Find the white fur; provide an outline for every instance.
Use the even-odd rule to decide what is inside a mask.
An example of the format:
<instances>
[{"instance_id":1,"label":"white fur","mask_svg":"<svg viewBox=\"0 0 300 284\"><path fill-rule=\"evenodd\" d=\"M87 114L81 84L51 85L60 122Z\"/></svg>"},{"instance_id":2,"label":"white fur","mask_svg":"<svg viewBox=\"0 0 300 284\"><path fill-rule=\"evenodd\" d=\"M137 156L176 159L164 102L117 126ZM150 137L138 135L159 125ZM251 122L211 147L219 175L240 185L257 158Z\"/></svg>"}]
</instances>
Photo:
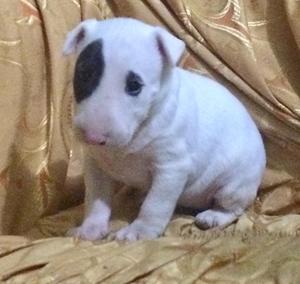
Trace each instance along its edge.
<instances>
[{"instance_id":1,"label":"white fur","mask_svg":"<svg viewBox=\"0 0 300 284\"><path fill-rule=\"evenodd\" d=\"M81 49L94 39L102 38L105 67L103 78L93 95L81 102L76 108L75 125L99 138L108 137L106 146L85 145L86 170L85 175L87 195L86 202L86 215L83 224L71 233L77 236L91 240L101 238L107 234L110 215L110 191L116 181L148 191L137 218L133 223L116 233L116 238L122 240L132 240L154 238L162 234L173 214L176 204L205 210L196 216L196 222L202 228L222 227L234 221L254 200L263 175L266 161L262 139L253 121L242 104L221 85L205 77L191 73L175 66L184 50L183 42L161 28L153 27L132 19L119 18L94 23L87 21L80 24L80 28L86 28L89 36L79 43ZM141 75L145 85L138 97L130 97L124 91L124 79L129 69ZM76 35L76 28L68 36L64 50L68 53L79 49L69 44Z\"/></svg>"}]
</instances>

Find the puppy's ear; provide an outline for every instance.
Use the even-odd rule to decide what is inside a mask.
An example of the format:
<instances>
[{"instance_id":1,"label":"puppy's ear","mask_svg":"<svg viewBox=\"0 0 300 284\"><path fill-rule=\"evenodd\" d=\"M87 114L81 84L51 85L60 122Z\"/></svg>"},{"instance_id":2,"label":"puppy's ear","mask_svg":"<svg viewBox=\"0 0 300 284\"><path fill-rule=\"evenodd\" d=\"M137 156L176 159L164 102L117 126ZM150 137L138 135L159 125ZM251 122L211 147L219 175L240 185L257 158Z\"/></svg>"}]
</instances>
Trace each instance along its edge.
<instances>
[{"instance_id":1,"label":"puppy's ear","mask_svg":"<svg viewBox=\"0 0 300 284\"><path fill-rule=\"evenodd\" d=\"M157 27L156 30L156 39L159 51L164 60L168 65L172 67L176 65L181 57L185 49L185 43L181 40L174 36L163 28Z\"/></svg>"},{"instance_id":2,"label":"puppy's ear","mask_svg":"<svg viewBox=\"0 0 300 284\"><path fill-rule=\"evenodd\" d=\"M64 44L63 51L63 55L69 55L76 52L79 52L82 48L84 46L90 41L91 41L91 35L95 30L96 26L98 22L96 19L90 19L82 22L73 29L73 30L68 33Z\"/></svg>"}]
</instances>

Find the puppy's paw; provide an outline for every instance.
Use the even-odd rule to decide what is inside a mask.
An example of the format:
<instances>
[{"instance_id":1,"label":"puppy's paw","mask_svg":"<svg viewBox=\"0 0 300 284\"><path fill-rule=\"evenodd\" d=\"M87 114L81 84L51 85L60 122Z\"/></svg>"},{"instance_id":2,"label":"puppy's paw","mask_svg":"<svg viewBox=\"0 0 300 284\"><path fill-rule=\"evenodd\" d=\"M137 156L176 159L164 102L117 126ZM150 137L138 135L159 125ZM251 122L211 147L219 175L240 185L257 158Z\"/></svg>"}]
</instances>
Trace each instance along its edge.
<instances>
[{"instance_id":1,"label":"puppy's paw","mask_svg":"<svg viewBox=\"0 0 300 284\"><path fill-rule=\"evenodd\" d=\"M234 213L225 211L221 211L213 210L210 209L197 214L195 222L201 229L208 229L216 227L224 228L225 227L231 223L237 218Z\"/></svg>"},{"instance_id":2,"label":"puppy's paw","mask_svg":"<svg viewBox=\"0 0 300 284\"><path fill-rule=\"evenodd\" d=\"M67 231L66 236L71 236L77 239L92 241L98 240L104 238L108 233L108 224L102 224L91 222L84 222L81 226L73 228Z\"/></svg>"},{"instance_id":3,"label":"puppy's paw","mask_svg":"<svg viewBox=\"0 0 300 284\"><path fill-rule=\"evenodd\" d=\"M134 222L123 228L117 232L114 236L116 240L125 241L130 241L145 240L154 239L156 238L162 233L161 230L153 226L149 226L143 222L139 220L135 220Z\"/></svg>"}]
</instances>

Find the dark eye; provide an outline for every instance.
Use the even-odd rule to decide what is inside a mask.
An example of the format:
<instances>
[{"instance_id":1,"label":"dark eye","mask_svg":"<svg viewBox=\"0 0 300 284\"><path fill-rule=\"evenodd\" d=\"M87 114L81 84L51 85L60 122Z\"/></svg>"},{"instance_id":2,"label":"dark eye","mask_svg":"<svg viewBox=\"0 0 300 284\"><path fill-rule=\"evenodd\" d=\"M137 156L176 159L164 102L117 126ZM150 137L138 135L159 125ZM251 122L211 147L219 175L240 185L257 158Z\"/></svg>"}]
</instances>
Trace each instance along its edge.
<instances>
[{"instance_id":1,"label":"dark eye","mask_svg":"<svg viewBox=\"0 0 300 284\"><path fill-rule=\"evenodd\" d=\"M135 74L134 72L130 71L127 76L126 81L125 91L128 95L132 96L136 96L141 92L142 88L144 85L142 80L139 75Z\"/></svg>"}]
</instances>

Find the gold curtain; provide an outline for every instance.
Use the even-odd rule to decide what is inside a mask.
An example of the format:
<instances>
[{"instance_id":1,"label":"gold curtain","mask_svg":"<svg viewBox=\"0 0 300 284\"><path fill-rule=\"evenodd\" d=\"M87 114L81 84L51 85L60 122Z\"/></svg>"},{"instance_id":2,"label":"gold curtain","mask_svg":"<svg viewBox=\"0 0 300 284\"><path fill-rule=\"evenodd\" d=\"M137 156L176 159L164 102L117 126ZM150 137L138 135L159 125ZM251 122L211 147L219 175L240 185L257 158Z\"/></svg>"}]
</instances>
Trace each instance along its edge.
<instances>
[{"instance_id":1,"label":"gold curtain","mask_svg":"<svg viewBox=\"0 0 300 284\"><path fill-rule=\"evenodd\" d=\"M0 237L0 277L21 283L46 283L64 281L71 283L95 282L106 279L107 283L126 283L134 279L154 283L190 283L198 279L202 283L284 283L300 283L298 254L300 246L297 236L300 225L300 130L300 76L300 2L293 0L142 0L2 0L0 4L0 118L1 123L0 156L0 231L4 234L24 235ZM81 174L80 149L73 138L71 126L72 108L72 77L74 58L63 58L61 52L65 34L83 19L92 18L105 19L113 16L125 16L134 17L150 23L164 26L187 43L187 51L180 64L185 68L214 78L229 88L249 109L263 134L268 156L268 165L260 193L254 205L233 225L222 231L202 232L194 226L192 217L177 214L168 227L164 238L151 242L143 242L126 246L113 242L101 242L94 246L88 242L77 243L68 238L58 238L30 241L36 239L63 235L66 229L81 222L83 189ZM134 192L123 192L116 196L112 228L118 228L135 215Z\"/></svg>"}]
</instances>

